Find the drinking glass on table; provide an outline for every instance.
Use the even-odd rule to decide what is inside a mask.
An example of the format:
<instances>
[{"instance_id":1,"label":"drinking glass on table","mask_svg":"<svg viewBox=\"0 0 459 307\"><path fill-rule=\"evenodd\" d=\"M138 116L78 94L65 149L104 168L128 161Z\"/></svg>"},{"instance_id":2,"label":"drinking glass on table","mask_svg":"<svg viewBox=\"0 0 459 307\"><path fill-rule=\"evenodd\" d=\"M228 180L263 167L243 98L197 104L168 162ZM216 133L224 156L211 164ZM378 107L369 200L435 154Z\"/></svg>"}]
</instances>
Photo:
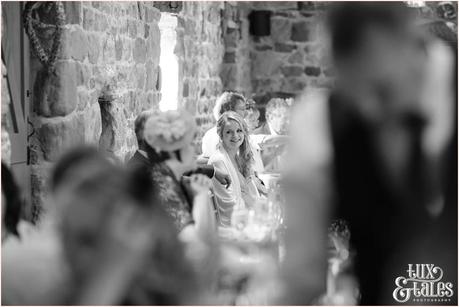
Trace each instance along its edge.
<instances>
[{"instance_id":1,"label":"drinking glass on table","mask_svg":"<svg viewBox=\"0 0 459 307\"><path fill-rule=\"evenodd\" d=\"M248 221L248 210L244 208L235 208L233 211L231 221L231 226L239 231L243 231L247 225Z\"/></svg>"}]
</instances>

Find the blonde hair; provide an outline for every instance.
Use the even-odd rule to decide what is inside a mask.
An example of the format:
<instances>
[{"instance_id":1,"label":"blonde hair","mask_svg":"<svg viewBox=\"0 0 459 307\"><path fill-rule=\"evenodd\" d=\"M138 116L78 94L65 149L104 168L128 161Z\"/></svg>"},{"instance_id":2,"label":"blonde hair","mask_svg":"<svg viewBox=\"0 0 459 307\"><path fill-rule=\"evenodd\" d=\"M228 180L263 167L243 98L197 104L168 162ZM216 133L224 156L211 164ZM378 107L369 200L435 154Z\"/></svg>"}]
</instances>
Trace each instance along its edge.
<instances>
[{"instance_id":1,"label":"blonde hair","mask_svg":"<svg viewBox=\"0 0 459 307\"><path fill-rule=\"evenodd\" d=\"M217 132L221 140L223 139L223 131L225 126L230 120L234 120L238 123L242 130L244 135L244 140L239 149L239 154L237 158L242 175L246 178L251 175L252 171L252 165L254 162L253 153L250 145L249 138L249 134L247 125L242 117L237 113L233 111L227 111L220 116L217 123Z\"/></svg>"}]
</instances>

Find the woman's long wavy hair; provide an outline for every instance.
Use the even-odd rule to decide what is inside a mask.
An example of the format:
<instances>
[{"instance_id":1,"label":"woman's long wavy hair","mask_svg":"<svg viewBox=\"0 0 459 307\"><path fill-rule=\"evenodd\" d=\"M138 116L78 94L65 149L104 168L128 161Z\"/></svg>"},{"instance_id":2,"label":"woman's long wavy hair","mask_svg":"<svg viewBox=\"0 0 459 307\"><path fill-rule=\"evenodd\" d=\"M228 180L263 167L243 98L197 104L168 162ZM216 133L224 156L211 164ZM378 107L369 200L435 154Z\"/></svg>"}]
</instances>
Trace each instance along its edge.
<instances>
[{"instance_id":1,"label":"woman's long wavy hair","mask_svg":"<svg viewBox=\"0 0 459 307\"><path fill-rule=\"evenodd\" d=\"M239 149L239 154L236 158L239 164L240 170L242 174L246 178L251 175L252 171L252 166L254 162L253 154L252 149L250 145L249 138L249 134L247 125L243 118L237 113L233 111L227 111L220 116L217 123L217 132L221 140L223 140L223 131L225 126L230 120L234 120L238 123L242 130L244 135L244 140Z\"/></svg>"}]
</instances>

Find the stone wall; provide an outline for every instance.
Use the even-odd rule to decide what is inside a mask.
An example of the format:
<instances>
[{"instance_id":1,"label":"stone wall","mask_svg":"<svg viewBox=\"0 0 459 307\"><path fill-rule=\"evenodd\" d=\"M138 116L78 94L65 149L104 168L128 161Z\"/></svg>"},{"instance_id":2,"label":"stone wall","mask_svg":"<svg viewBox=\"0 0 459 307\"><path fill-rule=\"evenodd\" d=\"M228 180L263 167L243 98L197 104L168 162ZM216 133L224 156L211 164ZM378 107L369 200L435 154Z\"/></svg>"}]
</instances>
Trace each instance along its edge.
<instances>
[{"instance_id":1,"label":"stone wall","mask_svg":"<svg viewBox=\"0 0 459 307\"><path fill-rule=\"evenodd\" d=\"M35 132L31 137L32 193L36 208L43 201L46 179L50 167L66 150L82 143L100 145L101 149L122 161L130 156L136 148L136 142L133 130L133 122L136 116L141 110L157 106L160 99L160 92L158 80L159 46L160 31L157 24L161 13L149 2L64 2L66 17L66 22L60 51L54 74L47 75L32 52L31 79L33 86L33 103L34 109L31 115ZM37 31L44 44L52 43L52 31L45 29ZM47 12L43 11L39 16L46 21Z\"/></svg>"},{"instance_id":2,"label":"stone wall","mask_svg":"<svg viewBox=\"0 0 459 307\"><path fill-rule=\"evenodd\" d=\"M223 26L225 47L221 76L224 89L240 91L248 97L252 97L256 100L261 113L261 120L264 120L264 106L271 97L291 97L300 93L305 87L331 87L333 79L327 53L327 46L322 34L321 22L324 11L324 5L311 2L262 2L225 3L225 17ZM267 16L271 34L264 36L253 35L250 31L250 21L251 15L260 11Z\"/></svg>"},{"instance_id":3,"label":"stone wall","mask_svg":"<svg viewBox=\"0 0 459 307\"><path fill-rule=\"evenodd\" d=\"M234 90L242 93L246 96L251 96L252 92L251 69L250 44L249 25L248 15L250 11L250 4L245 2L225 2L224 17L222 27L225 50L221 72L221 77L223 84L225 90Z\"/></svg>"},{"instance_id":4,"label":"stone wall","mask_svg":"<svg viewBox=\"0 0 459 307\"><path fill-rule=\"evenodd\" d=\"M262 120L264 119L264 107L271 97L293 97L302 92L305 88L332 87L332 77L329 60L327 54L327 45L323 35L321 22L324 11L320 4L304 2L257 2L252 6L253 11L261 10L270 11L270 36L251 36L251 70L253 95L260 107Z\"/></svg>"},{"instance_id":5,"label":"stone wall","mask_svg":"<svg viewBox=\"0 0 459 307\"><path fill-rule=\"evenodd\" d=\"M183 2L183 7L181 11L178 15L179 21L177 31L177 54L179 57L180 68L179 79L181 83L179 93L181 100L180 105L186 108L191 114L195 115L199 129L195 142L197 154L201 152L201 140L204 133L215 124L212 112L215 101L222 91L222 83L220 77L220 70L224 49L221 26L222 21L221 17L224 6L223 2Z\"/></svg>"}]
</instances>

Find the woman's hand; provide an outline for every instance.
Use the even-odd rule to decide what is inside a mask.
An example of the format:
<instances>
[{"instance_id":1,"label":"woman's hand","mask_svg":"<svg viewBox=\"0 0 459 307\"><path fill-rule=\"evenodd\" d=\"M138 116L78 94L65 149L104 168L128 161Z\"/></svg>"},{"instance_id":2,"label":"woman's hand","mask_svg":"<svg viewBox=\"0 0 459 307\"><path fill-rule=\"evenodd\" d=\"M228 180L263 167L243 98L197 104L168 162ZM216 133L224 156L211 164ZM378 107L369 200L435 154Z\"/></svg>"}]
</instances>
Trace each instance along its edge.
<instances>
[{"instance_id":1,"label":"woman's hand","mask_svg":"<svg viewBox=\"0 0 459 307\"><path fill-rule=\"evenodd\" d=\"M210 179L206 176L199 174L194 174L190 176L190 186L192 190L196 195L199 194L203 194L207 193L210 189L212 183Z\"/></svg>"},{"instance_id":2,"label":"woman's hand","mask_svg":"<svg viewBox=\"0 0 459 307\"><path fill-rule=\"evenodd\" d=\"M215 168L215 174L214 176L217 181L218 181L227 188L229 187L231 183L231 179L230 176L222 171Z\"/></svg>"}]
</instances>

